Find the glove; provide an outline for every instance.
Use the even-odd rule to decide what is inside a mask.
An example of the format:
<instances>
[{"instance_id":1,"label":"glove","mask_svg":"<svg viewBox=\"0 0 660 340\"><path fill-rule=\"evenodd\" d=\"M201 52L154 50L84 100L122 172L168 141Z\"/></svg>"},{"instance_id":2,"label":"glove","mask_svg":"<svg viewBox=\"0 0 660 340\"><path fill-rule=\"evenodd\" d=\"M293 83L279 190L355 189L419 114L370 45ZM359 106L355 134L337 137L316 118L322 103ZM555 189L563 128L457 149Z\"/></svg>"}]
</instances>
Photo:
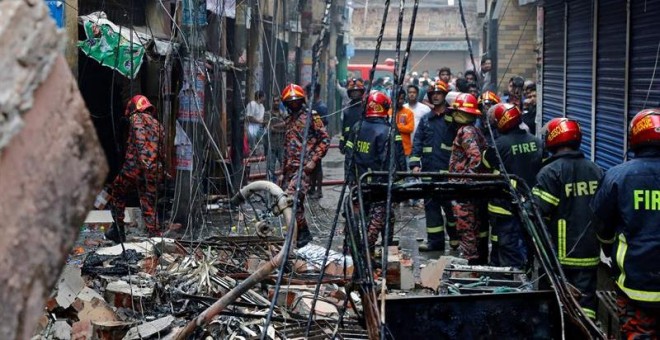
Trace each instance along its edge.
<instances>
[{"instance_id":1,"label":"glove","mask_svg":"<svg viewBox=\"0 0 660 340\"><path fill-rule=\"evenodd\" d=\"M313 172L316 166L316 162L312 160L311 160L305 164L304 169L305 173L309 175L310 174Z\"/></svg>"}]
</instances>

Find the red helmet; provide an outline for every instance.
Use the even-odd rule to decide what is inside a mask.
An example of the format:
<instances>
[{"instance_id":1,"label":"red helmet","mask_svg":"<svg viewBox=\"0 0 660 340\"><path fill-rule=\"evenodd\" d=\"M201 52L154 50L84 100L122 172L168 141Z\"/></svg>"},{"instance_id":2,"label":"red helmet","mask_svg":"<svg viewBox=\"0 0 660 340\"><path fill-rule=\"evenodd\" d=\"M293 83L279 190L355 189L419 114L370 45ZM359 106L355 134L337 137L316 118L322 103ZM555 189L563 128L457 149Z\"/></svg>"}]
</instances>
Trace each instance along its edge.
<instances>
[{"instance_id":1,"label":"red helmet","mask_svg":"<svg viewBox=\"0 0 660 340\"><path fill-rule=\"evenodd\" d=\"M305 101L306 97L306 93L302 87L296 84L288 84L283 90L281 94L281 100L285 103L297 100L301 100Z\"/></svg>"},{"instance_id":2,"label":"red helmet","mask_svg":"<svg viewBox=\"0 0 660 340\"><path fill-rule=\"evenodd\" d=\"M462 93L458 95L454 101L453 105L453 109L467 113L471 115L480 117L481 113L478 107L478 102L475 96L471 94L467 93Z\"/></svg>"},{"instance_id":3,"label":"red helmet","mask_svg":"<svg viewBox=\"0 0 660 340\"><path fill-rule=\"evenodd\" d=\"M347 91L352 91L356 90L364 92L365 91L365 87L363 81L360 79L353 78L348 80L347 85L346 87Z\"/></svg>"},{"instance_id":4,"label":"red helmet","mask_svg":"<svg viewBox=\"0 0 660 340\"><path fill-rule=\"evenodd\" d=\"M479 104L482 105L493 105L498 104L502 101L501 100L494 92L490 91L484 91L479 97Z\"/></svg>"},{"instance_id":5,"label":"red helmet","mask_svg":"<svg viewBox=\"0 0 660 340\"><path fill-rule=\"evenodd\" d=\"M130 99L127 104L124 115L128 116L135 112L145 112L151 114L155 114L155 108L150 102L146 96L140 95L136 95Z\"/></svg>"},{"instance_id":6,"label":"red helmet","mask_svg":"<svg viewBox=\"0 0 660 340\"><path fill-rule=\"evenodd\" d=\"M368 96L367 103L366 112L365 117L387 117L391 105L391 101L389 97L383 93L378 91L374 91Z\"/></svg>"},{"instance_id":7,"label":"red helmet","mask_svg":"<svg viewBox=\"0 0 660 340\"><path fill-rule=\"evenodd\" d=\"M630 124L629 137L630 148L633 149L644 146L660 146L660 109L645 109L636 114L633 118Z\"/></svg>"},{"instance_id":8,"label":"red helmet","mask_svg":"<svg viewBox=\"0 0 660 340\"><path fill-rule=\"evenodd\" d=\"M548 122L545 137L545 144L546 148L551 149L563 146L569 146L578 147L581 142L582 135L579 123L575 120L566 118L554 118Z\"/></svg>"},{"instance_id":9,"label":"red helmet","mask_svg":"<svg viewBox=\"0 0 660 340\"><path fill-rule=\"evenodd\" d=\"M495 120L498 131L503 133L508 131L518 126L522 121L522 114L519 108L513 104L505 103L495 104L491 109L492 118Z\"/></svg>"}]
</instances>

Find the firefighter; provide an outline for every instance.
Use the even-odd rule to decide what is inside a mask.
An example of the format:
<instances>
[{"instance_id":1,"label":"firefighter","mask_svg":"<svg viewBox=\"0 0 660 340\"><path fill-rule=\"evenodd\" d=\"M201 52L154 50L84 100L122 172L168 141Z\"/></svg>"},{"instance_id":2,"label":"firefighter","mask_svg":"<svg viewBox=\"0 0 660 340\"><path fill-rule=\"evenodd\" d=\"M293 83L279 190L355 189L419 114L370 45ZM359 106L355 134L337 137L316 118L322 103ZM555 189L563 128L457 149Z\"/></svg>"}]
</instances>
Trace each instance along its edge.
<instances>
[{"instance_id":1,"label":"firefighter","mask_svg":"<svg viewBox=\"0 0 660 340\"><path fill-rule=\"evenodd\" d=\"M586 159L579 149L582 135L579 123L575 120L564 118L554 118L548 122L544 136L545 147L552 155L546 160L537 176L537 183L533 190L533 194L545 219L556 250L557 256L568 281L583 293L579 301L585 314L591 318L595 318L596 303L595 296L597 272L597 266L599 262L600 250L595 231L590 222L589 204L595 192L603 171L594 163Z\"/></svg>"},{"instance_id":2,"label":"firefighter","mask_svg":"<svg viewBox=\"0 0 660 340\"><path fill-rule=\"evenodd\" d=\"M157 219L155 210L158 185L164 177L163 159L165 153L160 151L164 140L164 131L162 126L155 117L155 108L144 95L135 95L127 104L124 115L129 120L129 130L124 162L118 174L108 188L111 197L109 201L112 215L115 221L105 235L109 239L117 243L125 242L124 214L127 196L137 190L139 197L142 214L149 236L161 236L161 231L157 224Z\"/></svg>"},{"instance_id":3,"label":"firefighter","mask_svg":"<svg viewBox=\"0 0 660 340\"><path fill-rule=\"evenodd\" d=\"M456 131L452 124L451 112L445 99L449 88L448 84L439 79L428 89L427 94L430 102L433 106L433 110L422 117L414 137L413 148L409 163L412 172L446 172L448 169L452 143L456 135ZM420 245L419 250L424 251L445 251L445 229L449 235L451 248L456 250L459 245L455 230L455 221L449 201L443 201L438 197L426 197L425 202L425 207L427 238L427 242ZM445 218L443 220L443 210Z\"/></svg>"},{"instance_id":4,"label":"firefighter","mask_svg":"<svg viewBox=\"0 0 660 340\"><path fill-rule=\"evenodd\" d=\"M522 122L522 114L516 105L502 103L494 106L488 113L488 117L493 123L493 128L497 129L499 135L495 141L495 147L501 158L503 168L509 174L518 176L522 180L531 188L536 184L536 176L542 166L543 148L541 140L520 127ZM490 264L494 266L509 266L523 269L527 256L527 250L525 246L522 231L522 226L510 202L500 199L489 202L488 207L491 225L491 246ZM488 155L496 149L488 149L485 160L497 159L497 155ZM512 186L520 188L516 180L512 179ZM487 164L494 170L500 170L493 164Z\"/></svg>"},{"instance_id":5,"label":"firefighter","mask_svg":"<svg viewBox=\"0 0 660 340\"><path fill-rule=\"evenodd\" d=\"M305 126L308 114L305 91L298 84L288 84L281 93L281 99L288 111L289 115L286 119L285 146L282 178L280 182L287 194L297 199L296 220L298 231L298 239L297 244L299 248L305 246L312 238L305 216L304 209L305 197L310 184L309 176L325 155L329 144L329 136L319 114L312 110L312 120L307 140L303 140ZM296 192L296 187L301 161L304 166L300 190ZM303 146L306 148L305 159L300 159Z\"/></svg>"},{"instance_id":6,"label":"firefighter","mask_svg":"<svg viewBox=\"0 0 660 340\"><path fill-rule=\"evenodd\" d=\"M362 118L364 109L362 104L362 100L365 92L364 84L362 80L353 78L348 81L346 88L347 94L350 99L348 106L344 108L342 115L342 132L339 143L339 149L342 154L345 154L345 146L347 139L352 127Z\"/></svg>"},{"instance_id":7,"label":"firefighter","mask_svg":"<svg viewBox=\"0 0 660 340\"><path fill-rule=\"evenodd\" d=\"M388 112L392 103L387 95L381 92L374 91L368 96L364 122L354 125L345 147L346 152L345 171L348 183L355 186L361 175L369 171L388 171L390 156L390 135L391 125L388 119ZM367 230L369 249L372 255L375 249L375 245L379 235L385 237L384 233L386 210L386 202L364 202L369 206L364 208L368 213L369 220ZM406 169L405 157L400 135L395 134L395 158L397 171L402 171ZM390 233L387 237L390 245L392 243L394 220L393 209L390 209Z\"/></svg>"},{"instance_id":8,"label":"firefighter","mask_svg":"<svg viewBox=\"0 0 660 340\"><path fill-rule=\"evenodd\" d=\"M493 137L497 138L496 132L498 131L494 128L490 130L487 125L488 123L488 119L487 114L491 107L500 103L501 101L499 97L495 93L491 91L484 91L479 97L479 108L483 116L479 118L475 124L482 132L482 134L486 137L486 141L488 145L492 145L493 139L490 135L491 131L495 134Z\"/></svg>"},{"instance_id":9,"label":"firefighter","mask_svg":"<svg viewBox=\"0 0 660 340\"><path fill-rule=\"evenodd\" d=\"M482 115L478 108L478 99L472 95L463 93L457 96L454 102L453 123L458 127L456 135L452 145L451 157L449 161L449 172L462 174L485 173L490 172L482 158L487 146L485 138L481 132L473 123ZM463 255L470 265L479 265L488 263L488 235L487 214L485 201L473 199L471 200L459 200L454 202L453 209L456 220L456 228L460 237L460 244Z\"/></svg>"},{"instance_id":10,"label":"firefighter","mask_svg":"<svg viewBox=\"0 0 660 340\"><path fill-rule=\"evenodd\" d=\"M609 169L605 175L591 204L597 234L602 244L605 255L614 258L616 263L612 267L616 285L620 329L622 339L653 339L658 337L660 333L660 282L658 275L660 268L658 257L660 248L660 108L642 110L632 119L629 130L629 145L635 156L632 160Z\"/></svg>"}]
</instances>

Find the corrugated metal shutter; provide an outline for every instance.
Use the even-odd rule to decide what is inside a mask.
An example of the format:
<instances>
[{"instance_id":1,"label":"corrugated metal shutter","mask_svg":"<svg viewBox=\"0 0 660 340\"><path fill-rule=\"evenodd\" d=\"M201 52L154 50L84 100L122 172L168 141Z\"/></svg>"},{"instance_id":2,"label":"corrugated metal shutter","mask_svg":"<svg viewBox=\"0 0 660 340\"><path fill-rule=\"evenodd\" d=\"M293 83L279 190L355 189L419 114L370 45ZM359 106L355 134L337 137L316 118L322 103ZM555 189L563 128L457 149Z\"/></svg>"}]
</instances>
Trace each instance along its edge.
<instances>
[{"instance_id":1,"label":"corrugated metal shutter","mask_svg":"<svg viewBox=\"0 0 660 340\"><path fill-rule=\"evenodd\" d=\"M658 26L660 18L660 3L657 1L643 1L639 0L632 2L631 9L631 28L629 101L629 105L628 116L629 120L639 111L644 108L659 107L660 103L660 70L655 70L655 77L652 84L652 79L657 62L658 50L660 42L660 30Z\"/></svg>"},{"instance_id":2,"label":"corrugated metal shutter","mask_svg":"<svg viewBox=\"0 0 660 340\"><path fill-rule=\"evenodd\" d=\"M547 1L544 6L543 58L543 69L542 116L544 125L550 119L563 116L564 88L564 20L565 10L563 1Z\"/></svg>"},{"instance_id":3,"label":"corrugated metal shutter","mask_svg":"<svg viewBox=\"0 0 660 340\"><path fill-rule=\"evenodd\" d=\"M595 130L595 162L600 166L607 169L622 162L624 153L624 107L623 103L624 95L625 68L626 16L626 2L619 0L599 0L598 11L598 32L597 71L596 111Z\"/></svg>"},{"instance_id":4,"label":"corrugated metal shutter","mask_svg":"<svg viewBox=\"0 0 660 340\"><path fill-rule=\"evenodd\" d=\"M593 40L592 36L593 26L593 0L573 0L568 2L567 52L566 93L566 117L577 120L580 124L583 134L581 148L587 157L590 157L591 149L592 85Z\"/></svg>"}]
</instances>

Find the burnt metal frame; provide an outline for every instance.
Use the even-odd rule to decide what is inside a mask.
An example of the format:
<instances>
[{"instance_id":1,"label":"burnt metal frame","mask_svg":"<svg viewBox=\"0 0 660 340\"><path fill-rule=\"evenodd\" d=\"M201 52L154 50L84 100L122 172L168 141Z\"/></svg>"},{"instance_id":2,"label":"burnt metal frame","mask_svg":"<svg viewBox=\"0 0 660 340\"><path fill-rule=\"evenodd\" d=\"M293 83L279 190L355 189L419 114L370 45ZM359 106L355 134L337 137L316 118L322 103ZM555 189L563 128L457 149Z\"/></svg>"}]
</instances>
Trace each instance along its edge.
<instances>
[{"instance_id":1,"label":"burnt metal frame","mask_svg":"<svg viewBox=\"0 0 660 340\"><path fill-rule=\"evenodd\" d=\"M513 188L504 175L483 174L430 173L424 172L417 173L396 172L394 178L401 179L408 177L432 179L430 181L411 183L396 183L391 188L394 201L400 201L410 198L422 198L431 195L443 194L445 199L489 197L485 195L490 193L494 197L507 197L517 206L526 231L534 241L534 248L537 257L552 285L557 302L561 309L560 315L562 334L566 333L566 326L573 326L586 337L606 339L604 334L582 311L576 299L572 296L562 269L554 250L551 240L541 216L540 212L533 199L528 199L531 191L524 182L516 176L508 175L509 179L516 179L520 186ZM358 230L362 233L364 249L368 249L366 239L366 220L364 208L364 201L365 197L372 201L383 201L387 196L387 180L388 172L368 172L360 176L357 187L351 191L351 199L357 194L360 209L359 213L360 221ZM373 273L368 260L367 274L356 271L356 279L366 279L369 283L373 283ZM345 209L347 220L352 218L348 216L353 214L352 205L349 203L344 206L352 209ZM515 198L519 198L527 202L518 202Z\"/></svg>"}]
</instances>

